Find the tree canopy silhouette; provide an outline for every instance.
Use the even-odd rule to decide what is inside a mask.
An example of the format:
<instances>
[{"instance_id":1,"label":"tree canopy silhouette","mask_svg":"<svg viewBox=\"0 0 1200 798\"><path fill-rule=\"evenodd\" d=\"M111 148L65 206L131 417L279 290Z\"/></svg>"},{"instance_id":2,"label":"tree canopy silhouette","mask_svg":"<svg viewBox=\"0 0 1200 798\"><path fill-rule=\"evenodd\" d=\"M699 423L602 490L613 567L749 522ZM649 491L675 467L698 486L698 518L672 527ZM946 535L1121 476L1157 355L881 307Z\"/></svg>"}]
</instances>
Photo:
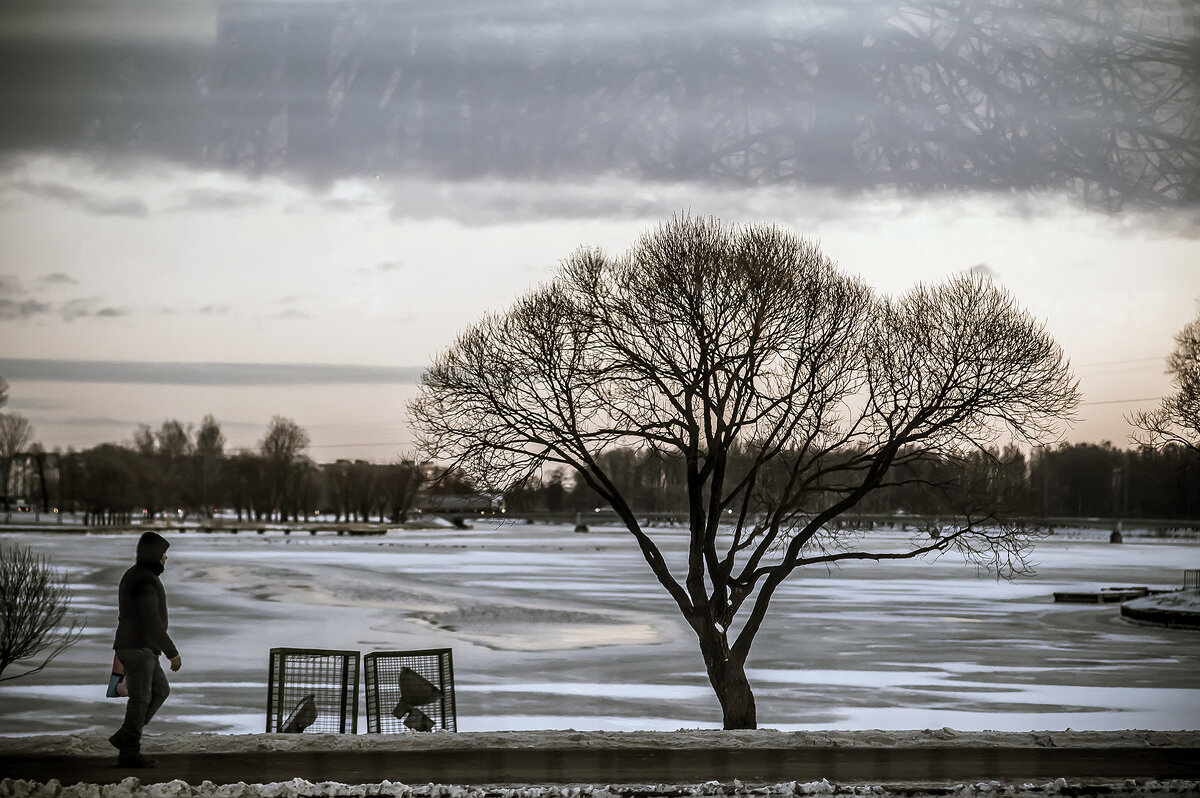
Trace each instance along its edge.
<instances>
[{"instance_id":1,"label":"tree canopy silhouette","mask_svg":"<svg viewBox=\"0 0 1200 798\"><path fill-rule=\"evenodd\" d=\"M65 576L54 569L48 559L22 545L0 545L0 683L38 673L63 651L79 639L83 630L81 621L66 618L70 602L70 590ZM20 673L3 675L14 663L27 661L45 652L41 662Z\"/></svg>"},{"instance_id":2,"label":"tree canopy silhouette","mask_svg":"<svg viewBox=\"0 0 1200 798\"><path fill-rule=\"evenodd\" d=\"M1168 371L1174 378L1174 393L1162 399L1158 407L1152 410L1138 411L1128 417L1129 422L1139 430L1131 437L1134 442L1155 448L1173 444L1185 446L1200 452L1200 314L1175 335L1176 347L1167 360Z\"/></svg>"},{"instance_id":3,"label":"tree canopy silhouette","mask_svg":"<svg viewBox=\"0 0 1200 798\"><path fill-rule=\"evenodd\" d=\"M922 479L902 468L926 457L965 457L1004 436L1045 441L1079 402L1074 380L1059 346L1007 293L979 274L963 274L892 299L841 271L810 242L768 225L729 227L710 219L677 218L648 234L620 258L584 248L564 263L556 279L468 329L425 373L409 416L427 454L461 468L487 486L508 486L547 467L568 466L617 512L649 566L695 633L727 728L754 728L758 717L744 666L772 599L785 581L801 567L857 559L900 559L953 550L1004 575L1024 570L1033 533L1005 520L960 485L958 516L932 533L919 532L900 550L838 527L837 517L894 479ZM687 486L689 539L686 557L673 562L608 472L601 454L618 446L662 451Z\"/></svg>"}]
</instances>

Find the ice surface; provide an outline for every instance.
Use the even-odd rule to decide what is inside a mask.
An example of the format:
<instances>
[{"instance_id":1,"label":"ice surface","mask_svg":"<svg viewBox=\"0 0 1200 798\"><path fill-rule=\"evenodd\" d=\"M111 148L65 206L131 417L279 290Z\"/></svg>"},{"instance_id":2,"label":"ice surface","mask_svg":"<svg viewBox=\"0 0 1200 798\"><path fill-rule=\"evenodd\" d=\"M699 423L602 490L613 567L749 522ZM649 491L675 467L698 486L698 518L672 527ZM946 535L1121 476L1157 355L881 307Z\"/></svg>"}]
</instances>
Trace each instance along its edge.
<instances>
[{"instance_id":1,"label":"ice surface","mask_svg":"<svg viewBox=\"0 0 1200 798\"><path fill-rule=\"evenodd\" d=\"M172 677L173 694L151 729L158 732L213 731L258 732L264 727L268 649L277 646L370 650L453 648L459 729L668 729L717 727L721 720L691 631L649 571L626 532L602 526L580 535L569 526L480 524L475 529L395 530L384 536L171 534L172 554L164 579L171 598L172 631L185 667ZM933 562L860 563L802 573L781 591L755 644L749 667L761 725L784 729L870 729L1193 728L1200 713L1200 633L1138 626L1121 621L1116 605L1055 605L1053 592L1116 585L1179 586L1183 569L1200 567L1200 544L1182 539L1108 545L1106 538L1055 536L1037 547L1038 575L1013 582L998 581L948 556ZM42 673L0 686L0 735L97 731L116 726L124 704L103 697L111 656L116 584L132 556L136 536L24 533L0 535L40 550L70 572L78 612L89 616L84 637ZM681 530L656 530L673 562L679 562L687 539ZM897 548L903 537L883 533L871 542Z\"/></svg>"}]
</instances>

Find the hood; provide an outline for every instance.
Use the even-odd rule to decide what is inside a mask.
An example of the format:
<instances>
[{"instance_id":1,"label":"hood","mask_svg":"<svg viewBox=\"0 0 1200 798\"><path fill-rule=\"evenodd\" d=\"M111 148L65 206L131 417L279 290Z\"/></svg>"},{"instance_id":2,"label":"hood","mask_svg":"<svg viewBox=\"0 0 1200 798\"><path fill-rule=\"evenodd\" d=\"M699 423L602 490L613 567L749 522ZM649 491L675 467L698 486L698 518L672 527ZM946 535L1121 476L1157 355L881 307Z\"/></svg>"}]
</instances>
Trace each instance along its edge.
<instances>
[{"instance_id":1,"label":"hood","mask_svg":"<svg viewBox=\"0 0 1200 798\"><path fill-rule=\"evenodd\" d=\"M166 552L170 545L166 539L154 532L148 532L142 534L138 542L136 560L138 564L153 565L159 565L162 557Z\"/></svg>"}]
</instances>

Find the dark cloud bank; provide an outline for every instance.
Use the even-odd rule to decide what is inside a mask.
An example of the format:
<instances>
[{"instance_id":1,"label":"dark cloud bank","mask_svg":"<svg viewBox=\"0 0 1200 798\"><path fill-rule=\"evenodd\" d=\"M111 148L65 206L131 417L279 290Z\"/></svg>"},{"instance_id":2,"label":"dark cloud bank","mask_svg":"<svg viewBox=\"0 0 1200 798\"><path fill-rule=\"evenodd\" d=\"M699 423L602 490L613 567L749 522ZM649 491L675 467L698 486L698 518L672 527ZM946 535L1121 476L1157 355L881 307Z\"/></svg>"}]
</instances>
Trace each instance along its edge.
<instances>
[{"instance_id":1,"label":"dark cloud bank","mask_svg":"<svg viewBox=\"0 0 1200 798\"><path fill-rule=\"evenodd\" d=\"M1200 197L1199 7L1190 0L1154 0L1079 4L1071 0L930 0L923 2L840 0L823 3L611 0L607 2L409 0L405 2L234 0L218 4L216 36L170 39L130 33L128 40L0 34L0 151L85 150L109 155L142 154L254 175L279 173L320 183L342 176L422 175L437 178L584 179L605 174L647 181L699 181L732 186L805 184L850 191L892 186L908 191L1065 189L1102 208L1196 206ZM14 19L27 4L0 12ZM224 198L196 197L198 203L226 202Z\"/></svg>"},{"instance_id":2,"label":"dark cloud bank","mask_svg":"<svg viewBox=\"0 0 1200 798\"><path fill-rule=\"evenodd\" d=\"M161 385L214 386L276 386L332 384L413 384L419 379L422 369L418 367L385 367L333 364L278 364L199 362L195 363L169 362L78 360L0 358L0 374L10 380Z\"/></svg>"}]
</instances>

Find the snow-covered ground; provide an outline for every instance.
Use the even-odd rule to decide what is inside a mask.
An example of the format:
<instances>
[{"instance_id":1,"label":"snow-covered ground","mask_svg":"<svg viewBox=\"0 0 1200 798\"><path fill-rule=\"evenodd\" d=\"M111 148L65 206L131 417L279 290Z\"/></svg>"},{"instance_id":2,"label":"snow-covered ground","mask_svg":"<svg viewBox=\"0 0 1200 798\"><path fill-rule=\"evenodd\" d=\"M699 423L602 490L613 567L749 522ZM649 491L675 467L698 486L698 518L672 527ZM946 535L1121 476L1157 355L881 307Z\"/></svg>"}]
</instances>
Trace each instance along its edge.
<instances>
[{"instance_id":1,"label":"snow-covered ground","mask_svg":"<svg viewBox=\"0 0 1200 798\"><path fill-rule=\"evenodd\" d=\"M693 796L806 796L888 798L894 796L908 798L1043 798L1049 796L1105 795L1114 798L1188 798L1197 794L1198 782L1189 781L1128 780L1120 783L1086 784L1061 778L1044 783L1007 784L995 781L948 785L896 785L832 784L828 781L747 786L736 781L729 783L707 782L703 784L537 785L468 786L435 784L413 785L390 782L350 785L333 782L310 782L301 778L267 784L217 785L207 781L195 786L180 780L144 783L136 777L129 777L115 785L82 784L63 786L53 781L47 784L5 779L0 781L0 798L335 798L342 795L362 798L683 798Z\"/></svg>"},{"instance_id":2,"label":"snow-covered ground","mask_svg":"<svg viewBox=\"0 0 1200 798\"><path fill-rule=\"evenodd\" d=\"M567 526L479 524L474 530L395 530L382 537L341 537L331 534L174 534L165 580L171 597L173 633L185 665L172 679L173 694L150 731L250 733L264 729L268 650L279 645L362 651L453 648L459 730L469 731L541 729L652 730L716 728L721 719L691 634L623 531L604 527L577 535ZM1131 585L1179 587L1184 569L1200 567L1200 547L1195 540L1142 538L1112 546L1105 537L1060 531L1037 547L1038 575L1009 583L998 581L958 561L869 563L804 573L780 594L755 646L749 667L761 725L783 730L956 728L962 730L1101 729L1194 729L1200 713L1200 632L1138 626L1121 620L1116 605L1054 604L1052 593ZM0 735L93 733L117 726L122 703L102 698L109 668L117 579L132 558L134 536L29 532L0 535L0 540L32 546L68 570L87 627L83 639L40 674L0 685ZM682 530L660 530L675 552L686 543Z\"/></svg>"}]
</instances>

